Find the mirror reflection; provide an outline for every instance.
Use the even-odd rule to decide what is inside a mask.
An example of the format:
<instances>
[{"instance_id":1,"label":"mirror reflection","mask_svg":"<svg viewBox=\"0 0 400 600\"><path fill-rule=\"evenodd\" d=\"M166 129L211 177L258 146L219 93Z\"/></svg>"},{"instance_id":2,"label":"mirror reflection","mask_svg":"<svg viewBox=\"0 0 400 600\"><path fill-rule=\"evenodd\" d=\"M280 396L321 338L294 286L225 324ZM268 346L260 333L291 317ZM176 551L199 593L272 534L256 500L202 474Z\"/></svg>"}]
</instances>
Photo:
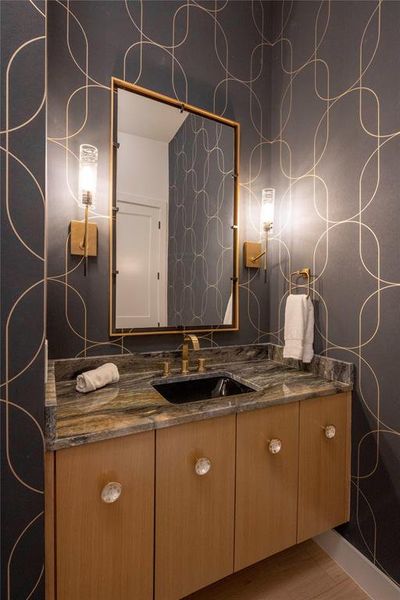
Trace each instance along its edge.
<instances>
[{"instance_id":1,"label":"mirror reflection","mask_svg":"<svg viewBox=\"0 0 400 600\"><path fill-rule=\"evenodd\" d=\"M185 107L172 100L172 104L116 86L114 109L114 161L112 277L113 325L115 330L149 329L196 330L206 328L234 328L237 308L236 237L236 181L235 174L236 124L226 123L192 107Z\"/></svg>"}]
</instances>

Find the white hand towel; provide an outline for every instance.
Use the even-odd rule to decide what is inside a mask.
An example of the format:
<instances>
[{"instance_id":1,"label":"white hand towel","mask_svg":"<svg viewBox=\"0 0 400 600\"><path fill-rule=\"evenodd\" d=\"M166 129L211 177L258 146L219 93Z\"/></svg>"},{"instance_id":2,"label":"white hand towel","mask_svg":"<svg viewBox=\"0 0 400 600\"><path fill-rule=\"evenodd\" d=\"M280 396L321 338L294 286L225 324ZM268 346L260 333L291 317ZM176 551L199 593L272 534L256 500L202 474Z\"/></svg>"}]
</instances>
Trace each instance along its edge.
<instances>
[{"instance_id":1,"label":"white hand towel","mask_svg":"<svg viewBox=\"0 0 400 600\"><path fill-rule=\"evenodd\" d=\"M307 323L307 296L303 294L290 294L287 298L285 312L285 319L284 334L285 344L283 354L283 358L291 358L301 360L303 359L305 330Z\"/></svg>"},{"instance_id":2,"label":"white hand towel","mask_svg":"<svg viewBox=\"0 0 400 600\"><path fill-rule=\"evenodd\" d=\"M110 383L115 383L119 381L119 374L117 366L113 363L106 363L96 369L87 371L77 376L76 385L76 390L82 393L87 393L105 386Z\"/></svg>"},{"instance_id":3,"label":"white hand towel","mask_svg":"<svg viewBox=\"0 0 400 600\"><path fill-rule=\"evenodd\" d=\"M307 310L307 319L304 337L303 354L302 362L306 363L310 363L314 355L313 345L314 335L314 307L311 299L308 297L306 302Z\"/></svg>"}]
</instances>

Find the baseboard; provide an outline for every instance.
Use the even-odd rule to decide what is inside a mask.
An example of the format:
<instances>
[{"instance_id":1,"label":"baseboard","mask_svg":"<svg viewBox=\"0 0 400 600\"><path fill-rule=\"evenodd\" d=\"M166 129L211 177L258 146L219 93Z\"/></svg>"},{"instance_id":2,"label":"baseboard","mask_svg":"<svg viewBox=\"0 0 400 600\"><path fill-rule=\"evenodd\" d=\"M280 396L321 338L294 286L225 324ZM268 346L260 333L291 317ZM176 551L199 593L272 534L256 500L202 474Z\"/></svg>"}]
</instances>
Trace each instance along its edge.
<instances>
[{"instance_id":1,"label":"baseboard","mask_svg":"<svg viewBox=\"0 0 400 600\"><path fill-rule=\"evenodd\" d=\"M338 533L334 530L329 531L314 538L314 540L373 600L400 600L400 588L388 577L360 552Z\"/></svg>"}]
</instances>

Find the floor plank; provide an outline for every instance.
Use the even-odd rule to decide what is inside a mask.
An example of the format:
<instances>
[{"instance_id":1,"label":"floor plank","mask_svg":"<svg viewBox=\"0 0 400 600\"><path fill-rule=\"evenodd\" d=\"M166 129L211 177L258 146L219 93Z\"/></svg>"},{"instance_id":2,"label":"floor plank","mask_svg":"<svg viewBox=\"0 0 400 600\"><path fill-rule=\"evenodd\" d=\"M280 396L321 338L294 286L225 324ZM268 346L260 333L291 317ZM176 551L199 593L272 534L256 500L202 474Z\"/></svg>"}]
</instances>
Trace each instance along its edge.
<instances>
[{"instance_id":1,"label":"floor plank","mask_svg":"<svg viewBox=\"0 0 400 600\"><path fill-rule=\"evenodd\" d=\"M256 564L189 596L184 600L366 600L370 597L358 587L355 583L317 544L309 540Z\"/></svg>"}]
</instances>

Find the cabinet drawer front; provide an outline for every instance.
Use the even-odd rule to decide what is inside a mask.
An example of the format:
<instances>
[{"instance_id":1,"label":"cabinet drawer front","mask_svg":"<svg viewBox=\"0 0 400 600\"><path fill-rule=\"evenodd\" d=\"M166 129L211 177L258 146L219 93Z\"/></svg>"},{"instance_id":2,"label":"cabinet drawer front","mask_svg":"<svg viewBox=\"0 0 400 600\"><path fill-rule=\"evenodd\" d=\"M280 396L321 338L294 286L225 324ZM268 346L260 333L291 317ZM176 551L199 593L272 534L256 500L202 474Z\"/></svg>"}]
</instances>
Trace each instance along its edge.
<instances>
[{"instance_id":1,"label":"cabinet drawer front","mask_svg":"<svg viewBox=\"0 0 400 600\"><path fill-rule=\"evenodd\" d=\"M151 600L153 591L153 546L154 474L154 431L57 451L56 459L57 600L83 599L88 600ZM111 481L121 485L120 496L118 486L107 486Z\"/></svg>"},{"instance_id":2,"label":"cabinet drawer front","mask_svg":"<svg viewBox=\"0 0 400 600\"><path fill-rule=\"evenodd\" d=\"M234 485L235 471L235 415L186 424L156 432L156 563L155 587L157 600L176 600L233 572ZM198 462L202 457L209 461Z\"/></svg>"},{"instance_id":3,"label":"cabinet drawer front","mask_svg":"<svg viewBox=\"0 0 400 600\"><path fill-rule=\"evenodd\" d=\"M351 393L344 393L330 397L325 397L302 401L300 405L300 443L298 543L336 526L348 520L349 516L350 472L350 455Z\"/></svg>"},{"instance_id":4,"label":"cabinet drawer front","mask_svg":"<svg viewBox=\"0 0 400 600\"><path fill-rule=\"evenodd\" d=\"M239 570L296 543L298 466L298 421L299 407L298 403L285 405L239 414L237 425L237 464L236 497L235 560L235 570Z\"/></svg>"}]
</instances>

